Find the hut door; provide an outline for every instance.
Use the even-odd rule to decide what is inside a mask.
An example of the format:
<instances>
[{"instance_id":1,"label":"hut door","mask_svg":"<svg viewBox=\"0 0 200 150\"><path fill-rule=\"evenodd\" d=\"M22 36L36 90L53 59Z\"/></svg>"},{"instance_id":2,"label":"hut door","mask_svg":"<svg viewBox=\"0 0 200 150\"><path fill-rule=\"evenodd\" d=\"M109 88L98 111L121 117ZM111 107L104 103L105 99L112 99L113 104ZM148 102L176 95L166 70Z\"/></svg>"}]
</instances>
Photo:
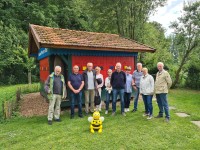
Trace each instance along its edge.
<instances>
[{"instance_id":1,"label":"hut door","mask_svg":"<svg viewBox=\"0 0 200 150\"><path fill-rule=\"evenodd\" d=\"M61 58L59 56L55 56L54 63L54 69L56 65L57 66L60 66L62 69L61 74L65 76L64 69L65 71L65 68Z\"/></svg>"}]
</instances>

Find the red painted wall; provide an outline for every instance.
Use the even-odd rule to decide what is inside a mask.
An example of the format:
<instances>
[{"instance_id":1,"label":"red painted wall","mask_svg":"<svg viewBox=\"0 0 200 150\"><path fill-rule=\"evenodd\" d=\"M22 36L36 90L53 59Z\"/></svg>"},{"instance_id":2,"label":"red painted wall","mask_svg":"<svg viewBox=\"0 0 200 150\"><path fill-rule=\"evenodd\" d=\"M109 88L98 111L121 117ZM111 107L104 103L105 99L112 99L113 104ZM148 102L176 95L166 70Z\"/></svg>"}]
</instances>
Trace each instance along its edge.
<instances>
[{"instance_id":1,"label":"red painted wall","mask_svg":"<svg viewBox=\"0 0 200 150\"><path fill-rule=\"evenodd\" d=\"M86 66L88 62L92 62L94 66L104 67L103 68L101 71L101 74L103 74L104 78L107 77L107 70L110 69L110 66L113 66L113 72L115 67L115 66L117 62L120 62L122 65L122 70L124 70L124 66L130 66L132 67L131 74L133 71L135 66L134 61L134 57L119 57L103 56L72 56L72 66L77 65L80 67L80 73L84 72L83 71L83 66Z\"/></svg>"},{"instance_id":2,"label":"red painted wall","mask_svg":"<svg viewBox=\"0 0 200 150\"><path fill-rule=\"evenodd\" d=\"M45 81L47 78L49 74L49 61L47 56L46 58L45 58L41 60L40 61L40 80L41 82L45 82Z\"/></svg>"}]
</instances>

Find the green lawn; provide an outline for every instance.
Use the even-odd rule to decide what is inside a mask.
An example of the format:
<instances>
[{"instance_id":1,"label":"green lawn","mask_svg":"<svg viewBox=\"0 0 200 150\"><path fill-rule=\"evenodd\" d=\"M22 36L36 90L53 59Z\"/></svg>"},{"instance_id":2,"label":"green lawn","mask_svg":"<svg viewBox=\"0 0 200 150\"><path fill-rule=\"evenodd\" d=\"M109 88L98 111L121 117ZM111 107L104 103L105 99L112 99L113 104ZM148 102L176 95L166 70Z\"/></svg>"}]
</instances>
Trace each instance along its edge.
<instances>
[{"instance_id":1,"label":"green lawn","mask_svg":"<svg viewBox=\"0 0 200 150\"><path fill-rule=\"evenodd\" d=\"M0 149L9 149L7 150L16 149L56 149L60 150L61 149L113 149L157 149L183 149L200 150L200 128L189 122L192 120L200 120L200 92L189 90L171 90L169 97L170 105L174 106L178 109L171 111L171 120L168 124L162 121L165 119L153 119L149 121L144 117L142 117L143 111L143 103L139 102L139 110L135 113L128 112L126 117L120 116L119 108L116 116L112 117L110 112L108 116L104 115L104 110L101 116L106 116L103 124L103 133L101 134L96 133L92 135L89 131L89 123L86 116L82 120L76 116L74 120L70 120L68 110L62 117L62 122L58 123L53 122L52 126L47 125L47 120L46 116L29 118L15 118L0 125ZM175 115L175 112L180 112L188 112L192 116L188 118L180 118ZM154 100L153 104L154 106L154 116L156 116L158 112L157 106ZM131 107L133 107L133 102L131 102Z\"/></svg>"}]
</instances>

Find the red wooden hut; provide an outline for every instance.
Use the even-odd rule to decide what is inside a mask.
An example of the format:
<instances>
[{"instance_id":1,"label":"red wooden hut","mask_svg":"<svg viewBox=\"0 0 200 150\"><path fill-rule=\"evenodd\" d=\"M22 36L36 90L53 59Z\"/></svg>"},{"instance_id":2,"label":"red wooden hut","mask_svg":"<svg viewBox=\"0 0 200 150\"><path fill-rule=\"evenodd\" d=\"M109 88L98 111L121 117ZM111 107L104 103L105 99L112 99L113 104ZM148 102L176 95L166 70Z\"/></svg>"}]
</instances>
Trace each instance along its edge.
<instances>
[{"instance_id":1,"label":"red wooden hut","mask_svg":"<svg viewBox=\"0 0 200 150\"><path fill-rule=\"evenodd\" d=\"M126 66L131 66L133 72L137 60L138 52L155 52L155 49L143 44L139 43L136 41L122 37L116 34L102 33L91 32L71 30L67 29L54 28L36 25L30 24L29 29L29 48L28 52L29 56L35 57L39 60L40 66L40 79L41 83L44 83L50 73L53 72L55 66L59 65L63 68L61 73L65 76L65 80L72 71L72 66L77 65L79 66L81 72L85 70L87 62L92 62L96 66L101 66L101 72L105 78L107 75L106 73L108 69L115 69L114 65L118 62L122 62L122 67L124 70Z\"/></svg>"}]
</instances>

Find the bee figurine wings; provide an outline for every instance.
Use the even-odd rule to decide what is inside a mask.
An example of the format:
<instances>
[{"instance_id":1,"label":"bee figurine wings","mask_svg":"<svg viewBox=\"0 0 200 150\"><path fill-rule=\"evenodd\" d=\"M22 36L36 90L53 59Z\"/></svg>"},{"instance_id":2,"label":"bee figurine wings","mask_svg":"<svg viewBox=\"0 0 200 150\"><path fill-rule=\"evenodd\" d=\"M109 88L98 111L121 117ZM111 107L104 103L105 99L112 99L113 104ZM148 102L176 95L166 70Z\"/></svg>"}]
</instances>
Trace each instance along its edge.
<instances>
[{"instance_id":1,"label":"bee figurine wings","mask_svg":"<svg viewBox=\"0 0 200 150\"><path fill-rule=\"evenodd\" d=\"M104 117L100 117L100 115L99 111L96 111L94 112L92 117L88 117L88 121L90 122L90 132L93 133L96 131L98 131L98 133L101 133L102 131L102 122L104 121Z\"/></svg>"}]
</instances>

